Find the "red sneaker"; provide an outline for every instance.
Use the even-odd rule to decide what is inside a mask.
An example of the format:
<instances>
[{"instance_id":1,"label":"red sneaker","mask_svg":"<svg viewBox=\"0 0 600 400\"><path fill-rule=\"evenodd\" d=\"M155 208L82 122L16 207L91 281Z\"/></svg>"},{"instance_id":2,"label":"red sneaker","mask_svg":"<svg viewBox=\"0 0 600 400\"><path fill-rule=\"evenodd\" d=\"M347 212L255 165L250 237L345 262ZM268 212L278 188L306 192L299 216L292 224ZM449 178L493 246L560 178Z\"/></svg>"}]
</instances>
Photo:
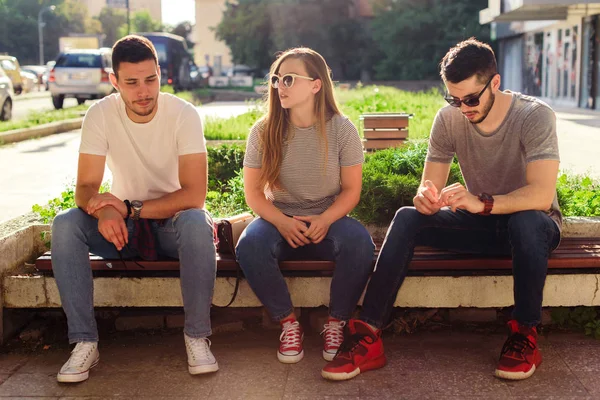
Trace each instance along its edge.
<instances>
[{"instance_id":1,"label":"red sneaker","mask_svg":"<svg viewBox=\"0 0 600 400\"><path fill-rule=\"evenodd\" d=\"M332 361L338 350L344 338L343 332L343 328L346 324L346 322L331 318L329 318L328 322L324 325L324 329L321 333L324 339L324 345L322 354L324 359L327 361Z\"/></svg>"},{"instance_id":2,"label":"red sneaker","mask_svg":"<svg viewBox=\"0 0 600 400\"><path fill-rule=\"evenodd\" d=\"M303 359L304 353L302 343L304 336L302 329L298 321L293 319L289 319L281 322L282 332L280 336L280 346L277 355L280 362L285 363L296 363Z\"/></svg>"},{"instance_id":3,"label":"red sneaker","mask_svg":"<svg viewBox=\"0 0 600 400\"><path fill-rule=\"evenodd\" d=\"M344 336L344 340L333 360L327 364L322 371L322 376L327 379L334 380L348 380L363 372L374 369L382 368L386 363L386 359L383 348L383 344L380 336L380 332L376 332L367 324L359 320L351 319L345 329Z\"/></svg>"},{"instance_id":4,"label":"red sneaker","mask_svg":"<svg viewBox=\"0 0 600 400\"><path fill-rule=\"evenodd\" d=\"M528 378L533 374L542 361L542 357L537 346L537 332L535 327L529 328L519 324L516 320L510 320L508 324L510 331L510 336L506 341L502 349L497 369L495 371L495 375L500 378L515 380L520 380Z\"/></svg>"}]
</instances>

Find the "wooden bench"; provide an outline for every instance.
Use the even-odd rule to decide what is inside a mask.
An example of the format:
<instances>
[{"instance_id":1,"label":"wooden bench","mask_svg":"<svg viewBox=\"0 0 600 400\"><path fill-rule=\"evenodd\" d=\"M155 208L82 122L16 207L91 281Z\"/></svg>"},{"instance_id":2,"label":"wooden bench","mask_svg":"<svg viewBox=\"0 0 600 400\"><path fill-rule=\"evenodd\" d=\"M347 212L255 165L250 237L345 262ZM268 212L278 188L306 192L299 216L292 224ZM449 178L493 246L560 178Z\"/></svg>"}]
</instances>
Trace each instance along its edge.
<instances>
[{"instance_id":1,"label":"wooden bench","mask_svg":"<svg viewBox=\"0 0 600 400\"><path fill-rule=\"evenodd\" d=\"M475 273L484 273L488 271L502 271L509 272L512 268L512 262L510 257L500 257L458 253L423 247L417 247L409 267L409 274L428 274L451 273L457 275L467 275ZM550 273L572 270L589 269L600 269L600 238L563 238L559 246L551 255L548 267ZM135 271L139 273L145 271L179 271L179 261L174 259L163 259L155 261L135 261L108 260L92 255L91 260L92 271ZM331 275L335 266L334 262L328 261L285 261L280 264L281 270L287 273L301 272L323 276ZM237 270L237 265L232 255L226 254L217 254L217 268L219 273L230 273ZM49 251L36 260L35 265L38 270L47 273L51 271L51 257ZM375 252L373 262L374 263L378 254L379 244Z\"/></svg>"},{"instance_id":2,"label":"wooden bench","mask_svg":"<svg viewBox=\"0 0 600 400\"><path fill-rule=\"evenodd\" d=\"M360 115L360 120L362 121L364 138L364 147L366 151L371 151L393 147L401 147L408 138L408 131L409 119L413 114L399 113L368 113Z\"/></svg>"}]
</instances>

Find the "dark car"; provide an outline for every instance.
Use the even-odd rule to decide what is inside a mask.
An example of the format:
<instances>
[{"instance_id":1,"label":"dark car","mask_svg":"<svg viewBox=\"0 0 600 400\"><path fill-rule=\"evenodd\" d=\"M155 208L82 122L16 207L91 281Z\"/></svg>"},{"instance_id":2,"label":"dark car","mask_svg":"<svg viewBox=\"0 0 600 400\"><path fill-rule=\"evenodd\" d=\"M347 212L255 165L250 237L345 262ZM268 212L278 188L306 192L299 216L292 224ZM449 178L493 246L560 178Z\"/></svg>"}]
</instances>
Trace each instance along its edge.
<instances>
[{"instance_id":1,"label":"dark car","mask_svg":"<svg viewBox=\"0 0 600 400\"><path fill-rule=\"evenodd\" d=\"M192 80L190 67L193 62L192 57L189 52L186 41L183 37L167 33L156 32L150 33L137 33L147 38L151 41L156 49L161 70L161 85L172 85L176 91L190 89L195 85Z\"/></svg>"}]
</instances>

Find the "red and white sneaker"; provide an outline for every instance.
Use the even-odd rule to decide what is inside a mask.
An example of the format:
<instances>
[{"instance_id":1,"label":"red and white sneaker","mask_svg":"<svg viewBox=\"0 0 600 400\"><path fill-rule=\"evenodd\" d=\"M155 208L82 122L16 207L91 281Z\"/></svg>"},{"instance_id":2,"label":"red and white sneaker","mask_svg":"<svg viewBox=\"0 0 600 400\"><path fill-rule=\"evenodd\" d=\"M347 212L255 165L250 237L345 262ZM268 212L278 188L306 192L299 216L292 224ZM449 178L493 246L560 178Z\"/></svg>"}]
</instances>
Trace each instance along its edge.
<instances>
[{"instance_id":1,"label":"red and white sneaker","mask_svg":"<svg viewBox=\"0 0 600 400\"><path fill-rule=\"evenodd\" d=\"M344 333L344 340L333 360L326 364L322 371L322 376L327 379L334 380L348 380L365 371L381 368L386 365L386 358L384 352L381 336L381 331L374 331L369 325L360 320L350 319Z\"/></svg>"},{"instance_id":2,"label":"red and white sneaker","mask_svg":"<svg viewBox=\"0 0 600 400\"><path fill-rule=\"evenodd\" d=\"M304 353L302 344L304 336L301 326L297 320L290 319L281 322L282 332L280 336L280 344L277 355L279 361L283 363L296 363L302 360Z\"/></svg>"},{"instance_id":3,"label":"red and white sneaker","mask_svg":"<svg viewBox=\"0 0 600 400\"><path fill-rule=\"evenodd\" d=\"M324 359L327 361L332 361L344 339L343 330L344 326L346 325L346 321L341 321L330 317L328 321L324 326L324 328L321 334L324 339L324 346L322 354Z\"/></svg>"},{"instance_id":4,"label":"red and white sneaker","mask_svg":"<svg viewBox=\"0 0 600 400\"><path fill-rule=\"evenodd\" d=\"M542 362L542 356L537 346L537 331L535 327L531 328L521 325L515 320L510 320L508 324L510 331L510 336L506 341L502 349L497 369L495 371L495 375L500 378L515 380L520 380L528 378L532 375Z\"/></svg>"}]
</instances>

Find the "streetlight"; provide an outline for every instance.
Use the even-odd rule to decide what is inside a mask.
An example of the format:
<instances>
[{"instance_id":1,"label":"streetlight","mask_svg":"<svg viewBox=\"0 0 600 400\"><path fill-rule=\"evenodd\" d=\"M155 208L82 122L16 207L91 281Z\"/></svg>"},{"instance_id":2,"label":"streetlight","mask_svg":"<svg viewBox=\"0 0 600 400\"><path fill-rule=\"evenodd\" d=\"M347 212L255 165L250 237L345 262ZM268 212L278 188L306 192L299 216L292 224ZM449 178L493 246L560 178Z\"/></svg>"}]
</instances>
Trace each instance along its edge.
<instances>
[{"instance_id":1,"label":"streetlight","mask_svg":"<svg viewBox=\"0 0 600 400\"><path fill-rule=\"evenodd\" d=\"M57 6L51 5L53 6L48 6L44 7L39 11L38 16L38 21L39 43L39 49L40 65L44 65L44 59L43 38L43 28L46 24L42 22L42 15L45 11L49 10L50 11L54 11L56 7Z\"/></svg>"}]
</instances>

